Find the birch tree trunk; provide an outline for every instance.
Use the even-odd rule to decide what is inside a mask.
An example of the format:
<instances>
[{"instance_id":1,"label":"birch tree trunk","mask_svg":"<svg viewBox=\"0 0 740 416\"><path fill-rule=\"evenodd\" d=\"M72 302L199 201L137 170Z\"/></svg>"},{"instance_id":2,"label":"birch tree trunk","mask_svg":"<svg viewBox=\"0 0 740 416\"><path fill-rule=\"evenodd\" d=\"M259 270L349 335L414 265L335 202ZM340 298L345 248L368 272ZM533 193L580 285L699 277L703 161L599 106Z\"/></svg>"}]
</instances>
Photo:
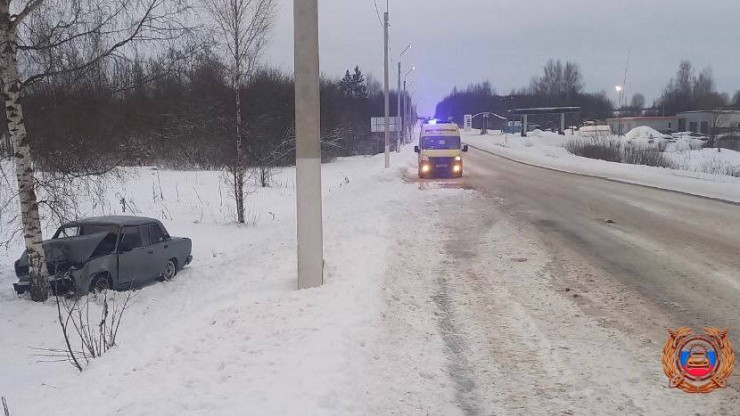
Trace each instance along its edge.
<instances>
[{"instance_id":1,"label":"birch tree trunk","mask_svg":"<svg viewBox=\"0 0 740 416\"><path fill-rule=\"evenodd\" d=\"M214 19L214 23L219 27L224 39L222 43L229 57L233 62L233 84L235 97L236 135L236 153L232 171L234 197L236 201L238 223L245 223L244 200L244 189L247 164L243 142L241 103L240 91L242 76L251 74L260 53L263 49L266 41L266 37L273 20L276 0L207 0L204 4Z\"/></svg>"},{"instance_id":2,"label":"birch tree trunk","mask_svg":"<svg viewBox=\"0 0 740 416\"><path fill-rule=\"evenodd\" d=\"M0 60L3 89L3 97L5 104L9 132L14 150L14 158L15 162L24 239L29 262L29 269L31 285L30 291L32 300L40 302L48 299L48 272L45 266L45 259L42 241L42 233L38 203L35 191L34 169L23 116L22 106L20 102L22 84L19 78L17 63L17 50L15 28L10 16L10 0L0 0Z\"/></svg>"},{"instance_id":3,"label":"birch tree trunk","mask_svg":"<svg viewBox=\"0 0 740 416\"><path fill-rule=\"evenodd\" d=\"M237 210L237 219L239 223L245 223L244 198L244 191L245 163L244 163L241 133L241 124L242 120L241 113L240 82L240 66L237 61L236 72L234 83L235 96L236 114L236 158L234 175L235 195Z\"/></svg>"},{"instance_id":4,"label":"birch tree trunk","mask_svg":"<svg viewBox=\"0 0 740 416\"><path fill-rule=\"evenodd\" d=\"M244 194L243 190L244 182L244 174L246 166L243 160L243 155L241 131L241 102L240 93L242 64L241 53L241 23L239 5L238 1L232 1L232 9L234 31L233 35L234 59L234 67L235 71L234 78L234 84L236 112L236 157L235 184L237 212L237 219L239 223L245 223L244 212Z\"/></svg>"}]
</instances>

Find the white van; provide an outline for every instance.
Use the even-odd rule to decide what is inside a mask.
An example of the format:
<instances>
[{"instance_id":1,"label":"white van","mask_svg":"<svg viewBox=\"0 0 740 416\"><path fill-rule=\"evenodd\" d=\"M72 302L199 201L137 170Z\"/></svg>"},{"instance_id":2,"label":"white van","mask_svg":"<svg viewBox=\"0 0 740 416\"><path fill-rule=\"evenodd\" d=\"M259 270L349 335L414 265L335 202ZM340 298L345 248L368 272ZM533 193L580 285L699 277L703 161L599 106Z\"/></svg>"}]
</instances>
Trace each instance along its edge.
<instances>
[{"instance_id":1,"label":"white van","mask_svg":"<svg viewBox=\"0 0 740 416\"><path fill-rule=\"evenodd\" d=\"M468 146L461 143L460 130L458 125L454 123L436 123L432 121L421 126L419 142L414 151L419 154L418 159L418 172L420 178L445 177L461 177L463 173L463 152L468 152Z\"/></svg>"}]
</instances>

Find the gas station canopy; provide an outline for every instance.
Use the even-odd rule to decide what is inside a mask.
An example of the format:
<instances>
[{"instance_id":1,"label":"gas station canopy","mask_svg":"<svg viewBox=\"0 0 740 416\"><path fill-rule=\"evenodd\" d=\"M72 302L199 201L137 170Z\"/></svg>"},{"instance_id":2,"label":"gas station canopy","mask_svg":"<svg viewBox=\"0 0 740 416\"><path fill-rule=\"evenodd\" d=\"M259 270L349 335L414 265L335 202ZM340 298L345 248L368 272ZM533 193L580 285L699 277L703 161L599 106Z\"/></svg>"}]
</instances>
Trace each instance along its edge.
<instances>
[{"instance_id":1,"label":"gas station canopy","mask_svg":"<svg viewBox=\"0 0 740 416\"><path fill-rule=\"evenodd\" d=\"M559 114L576 113L581 112L582 109L579 107L541 107L539 108L529 108L513 109L509 111L511 114L518 115L530 115L553 114Z\"/></svg>"}]
</instances>

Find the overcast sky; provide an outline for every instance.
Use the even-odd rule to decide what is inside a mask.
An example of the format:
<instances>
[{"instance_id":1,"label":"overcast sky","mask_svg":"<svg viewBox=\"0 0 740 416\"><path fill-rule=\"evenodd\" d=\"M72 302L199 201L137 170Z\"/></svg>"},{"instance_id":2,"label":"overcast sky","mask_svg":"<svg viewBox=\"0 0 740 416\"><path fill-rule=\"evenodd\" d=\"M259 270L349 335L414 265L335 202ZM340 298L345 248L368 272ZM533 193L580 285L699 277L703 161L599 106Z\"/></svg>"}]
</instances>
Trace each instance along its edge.
<instances>
[{"instance_id":1,"label":"overcast sky","mask_svg":"<svg viewBox=\"0 0 740 416\"><path fill-rule=\"evenodd\" d=\"M403 63L407 69L415 65L412 90L420 108L420 114L432 114L437 102L455 86L463 87L473 82L489 80L498 92L507 93L513 88L524 87L550 57L575 61L581 66L587 92L607 91L611 99L615 97L614 86L623 82L628 50L632 50L626 91L628 97L637 92L643 93L650 105L677 70L681 58L691 60L696 68L713 67L718 91L732 93L740 88L740 0L687 1L683 0L424 0L390 0L392 53L396 56L409 43L414 44L412 50L404 55ZM383 71L383 32L372 0L319 0L321 72L328 76L339 76L356 65L382 82ZM265 58L266 63L292 71L293 57L292 0L279 0L277 20ZM377 0L382 15L386 0ZM395 68L391 74L393 87L396 82Z\"/></svg>"}]
</instances>

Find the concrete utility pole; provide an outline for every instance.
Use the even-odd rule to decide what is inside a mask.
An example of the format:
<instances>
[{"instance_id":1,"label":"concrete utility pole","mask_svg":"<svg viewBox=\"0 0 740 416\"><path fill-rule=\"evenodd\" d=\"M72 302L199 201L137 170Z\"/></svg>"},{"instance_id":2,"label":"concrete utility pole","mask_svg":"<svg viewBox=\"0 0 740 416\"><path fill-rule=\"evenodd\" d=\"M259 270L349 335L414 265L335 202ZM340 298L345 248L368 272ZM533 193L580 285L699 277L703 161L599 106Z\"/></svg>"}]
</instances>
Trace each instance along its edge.
<instances>
[{"instance_id":1,"label":"concrete utility pole","mask_svg":"<svg viewBox=\"0 0 740 416\"><path fill-rule=\"evenodd\" d=\"M405 143L406 142L411 142L411 138L410 125L409 128L408 137L408 141L405 141L406 131L406 127L409 122L410 114L410 101L407 97L406 92L406 84L408 75L416 69L414 65L410 70L405 73L403 80L403 122L402 124L404 128L403 133ZM410 44L407 50L412 46ZM401 72L399 66L399 74Z\"/></svg>"},{"instance_id":2,"label":"concrete utility pole","mask_svg":"<svg viewBox=\"0 0 740 416\"><path fill-rule=\"evenodd\" d=\"M527 137L528 129L528 115L524 113L523 118L522 129L521 133L521 137Z\"/></svg>"},{"instance_id":3,"label":"concrete utility pole","mask_svg":"<svg viewBox=\"0 0 740 416\"><path fill-rule=\"evenodd\" d=\"M561 113L561 117L560 130L559 134L564 135L565 133L565 113Z\"/></svg>"},{"instance_id":4,"label":"concrete utility pole","mask_svg":"<svg viewBox=\"0 0 740 416\"><path fill-rule=\"evenodd\" d=\"M620 137L622 134L621 109L622 103L622 96L624 88L621 84L614 87L618 95L617 102L617 110L616 114L617 118L617 133Z\"/></svg>"},{"instance_id":5,"label":"concrete utility pole","mask_svg":"<svg viewBox=\"0 0 740 416\"><path fill-rule=\"evenodd\" d=\"M401 130L402 126L401 117L401 62L399 57L398 67L398 71L397 100L396 127L396 153L400 152L401 142Z\"/></svg>"},{"instance_id":6,"label":"concrete utility pole","mask_svg":"<svg viewBox=\"0 0 740 416\"><path fill-rule=\"evenodd\" d=\"M320 126L319 57L318 40L318 7L317 0L294 0L294 47L296 142L297 233L298 288L303 289L321 286L323 282L323 236L322 213L321 162Z\"/></svg>"},{"instance_id":7,"label":"concrete utility pole","mask_svg":"<svg viewBox=\"0 0 740 416\"><path fill-rule=\"evenodd\" d=\"M406 94L406 81L405 78L403 82L402 103L402 114L403 112L402 119L402 140L406 143L410 142L406 138L406 132L408 120L408 114Z\"/></svg>"},{"instance_id":8,"label":"concrete utility pole","mask_svg":"<svg viewBox=\"0 0 740 416\"><path fill-rule=\"evenodd\" d=\"M389 27L389 14L387 10L384 14L384 94L385 118L384 127L385 163L385 168L390 168L390 132L389 119L390 115L389 88L389 35L388 31Z\"/></svg>"},{"instance_id":9,"label":"concrete utility pole","mask_svg":"<svg viewBox=\"0 0 740 416\"><path fill-rule=\"evenodd\" d=\"M397 89L397 102L396 125L396 153L400 152L401 143L403 142L402 136L403 128L402 105L401 84L402 64L402 60L403 56L407 51L411 49L411 43L399 54L398 61L398 69L397 76L398 80Z\"/></svg>"}]
</instances>

